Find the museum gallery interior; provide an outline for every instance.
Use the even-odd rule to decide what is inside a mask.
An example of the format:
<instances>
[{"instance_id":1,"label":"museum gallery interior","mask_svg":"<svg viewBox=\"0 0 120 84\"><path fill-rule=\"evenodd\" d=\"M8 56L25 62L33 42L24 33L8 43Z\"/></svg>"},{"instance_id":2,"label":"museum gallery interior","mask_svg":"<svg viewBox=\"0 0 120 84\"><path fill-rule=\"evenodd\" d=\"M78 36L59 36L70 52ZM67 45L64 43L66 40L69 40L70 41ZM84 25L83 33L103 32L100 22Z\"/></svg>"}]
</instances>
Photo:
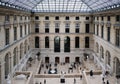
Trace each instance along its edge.
<instances>
[{"instance_id":1,"label":"museum gallery interior","mask_svg":"<svg viewBox=\"0 0 120 84\"><path fill-rule=\"evenodd\" d=\"M120 84L120 24L120 0L0 0L0 84Z\"/></svg>"}]
</instances>

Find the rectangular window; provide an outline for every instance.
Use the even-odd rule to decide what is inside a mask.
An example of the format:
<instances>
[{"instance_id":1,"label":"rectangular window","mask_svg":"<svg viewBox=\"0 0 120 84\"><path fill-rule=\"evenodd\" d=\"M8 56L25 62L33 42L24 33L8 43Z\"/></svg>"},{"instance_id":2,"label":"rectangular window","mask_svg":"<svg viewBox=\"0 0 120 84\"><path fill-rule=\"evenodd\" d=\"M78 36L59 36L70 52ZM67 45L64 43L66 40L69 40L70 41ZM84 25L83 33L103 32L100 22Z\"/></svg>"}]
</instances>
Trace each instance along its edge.
<instances>
[{"instance_id":1,"label":"rectangular window","mask_svg":"<svg viewBox=\"0 0 120 84\"><path fill-rule=\"evenodd\" d=\"M10 16L8 15L5 16L5 21L9 22L10 20Z\"/></svg>"},{"instance_id":2,"label":"rectangular window","mask_svg":"<svg viewBox=\"0 0 120 84\"><path fill-rule=\"evenodd\" d=\"M49 23L45 23L45 33L49 33Z\"/></svg>"},{"instance_id":3,"label":"rectangular window","mask_svg":"<svg viewBox=\"0 0 120 84\"><path fill-rule=\"evenodd\" d=\"M45 20L49 20L49 16L45 16Z\"/></svg>"},{"instance_id":4,"label":"rectangular window","mask_svg":"<svg viewBox=\"0 0 120 84\"><path fill-rule=\"evenodd\" d=\"M77 23L75 25L75 32L78 33L79 33L80 25L81 24Z\"/></svg>"},{"instance_id":5,"label":"rectangular window","mask_svg":"<svg viewBox=\"0 0 120 84\"><path fill-rule=\"evenodd\" d=\"M75 48L79 48L79 43L80 45L79 41L79 37L76 37L75 40Z\"/></svg>"},{"instance_id":6,"label":"rectangular window","mask_svg":"<svg viewBox=\"0 0 120 84\"><path fill-rule=\"evenodd\" d=\"M89 17L86 17L86 20L89 20Z\"/></svg>"},{"instance_id":7,"label":"rectangular window","mask_svg":"<svg viewBox=\"0 0 120 84\"><path fill-rule=\"evenodd\" d=\"M99 25L97 25L97 37L99 34Z\"/></svg>"},{"instance_id":8,"label":"rectangular window","mask_svg":"<svg viewBox=\"0 0 120 84\"><path fill-rule=\"evenodd\" d=\"M67 17L64 19L69 20L69 16L65 16Z\"/></svg>"},{"instance_id":9,"label":"rectangular window","mask_svg":"<svg viewBox=\"0 0 120 84\"><path fill-rule=\"evenodd\" d=\"M39 23L35 23L35 33L39 33Z\"/></svg>"},{"instance_id":10,"label":"rectangular window","mask_svg":"<svg viewBox=\"0 0 120 84\"><path fill-rule=\"evenodd\" d=\"M27 32L27 28L25 24L24 28L25 32L24 30L26 36Z\"/></svg>"},{"instance_id":11,"label":"rectangular window","mask_svg":"<svg viewBox=\"0 0 120 84\"><path fill-rule=\"evenodd\" d=\"M65 33L69 33L69 28L66 28L65 31Z\"/></svg>"},{"instance_id":12,"label":"rectangular window","mask_svg":"<svg viewBox=\"0 0 120 84\"><path fill-rule=\"evenodd\" d=\"M15 22L17 20L17 16L15 14L14 19Z\"/></svg>"},{"instance_id":13,"label":"rectangular window","mask_svg":"<svg viewBox=\"0 0 120 84\"><path fill-rule=\"evenodd\" d=\"M22 20L22 16L20 16L20 20Z\"/></svg>"},{"instance_id":14,"label":"rectangular window","mask_svg":"<svg viewBox=\"0 0 120 84\"><path fill-rule=\"evenodd\" d=\"M86 33L89 33L89 24L86 24Z\"/></svg>"},{"instance_id":15,"label":"rectangular window","mask_svg":"<svg viewBox=\"0 0 120 84\"><path fill-rule=\"evenodd\" d=\"M103 15L102 17L101 15L101 21L105 20L104 19Z\"/></svg>"},{"instance_id":16,"label":"rectangular window","mask_svg":"<svg viewBox=\"0 0 120 84\"><path fill-rule=\"evenodd\" d=\"M104 36L104 28L105 27L101 26L101 35L102 39Z\"/></svg>"},{"instance_id":17,"label":"rectangular window","mask_svg":"<svg viewBox=\"0 0 120 84\"><path fill-rule=\"evenodd\" d=\"M55 33L59 33L60 24L59 23L55 23Z\"/></svg>"},{"instance_id":18,"label":"rectangular window","mask_svg":"<svg viewBox=\"0 0 120 84\"><path fill-rule=\"evenodd\" d=\"M17 27L14 27L14 41L17 40Z\"/></svg>"},{"instance_id":19,"label":"rectangular window","mask_svg":"<svg viewBox=\"0 0 120 84\"><path fill-rule=\"evenodd\" d=\"M110 41L110 27L108 27L107 30L107 41Z\"/></svg>"},{"instance_id":20,"label":"rectangular window","mask_svg":"<svg viewBox=\"0 0 120 84\"><path fill-rule=\"evenodd\" d=\"M75 16L77 17L74 19L79 20L79 16Z\"/></svg>"},{"instance_id":21,"label":"rectangular window","mask_svg":"<svg viewBox=\"0 0 120 84\"><path fill-rule=\"evenodd\" d=\"M116 15L116 21L119 22L120 20L120 15Z\"/></svg>"},{"instance_id":22,"label":"rectangular window","mask_svg":"<svg viewBox=\"0 0 120 84\"><path fill-rule=\"evenodd\" d=\"M22 26L20 26L20 37L22 37Z\"/></svg>"},{"instance_id":23,"label":"rectangular window","mask_svg":"<svg viewBox=\"0 0 120 84\"><path fill-rule=\"evenodd\" d=\"M35 20L39 20L39 16L35 16Z\"/></svg>"},{"instance_id":24,"label":"rectangular window","mask_svg":"<svg viewBox=\"0 0 120 84\"><path fill-rule=\"evenodd\" d=\"M6 43L4 44L8 45L9 43L9 29L5 29L5 41Z\"/></svg>"},{"instance_id":25,"label":"rectangular window","mask_svg":"<svg viewBox=\"0 0 120 84\"><path fill-rule=\"evenodd\" d=\"M97 20L99 20L99 17L97 15Z\"/></svg>"},{"instance_id":26,"label":"rectangular window","mask_svg":"<svg viewBox=\"0 0 120 84\"><path fill-rule=\"evenodd\" d=\"M57 16L56 15L55 20L59 20L59 16Z\"/></svg>"},{"instance_id":27,"label":"rectangular window","mask_svg":"<svg viewBox=\"0 0 120 84\"><path fill-rule=\"evenodd\" d=\"M116 29L116 44L115 42L116 46L120 47L120 29Z\"/></svg>"},{"instance_id":28,"label":"rectangular window","mask_svg":"<svg viewBox=\"0 0 120 84\"><path fill-rule=\"evenodd\" d=\"M107 21L110 21L111 20L109 15L107 18Z\"/></svg>"}]
</instances>

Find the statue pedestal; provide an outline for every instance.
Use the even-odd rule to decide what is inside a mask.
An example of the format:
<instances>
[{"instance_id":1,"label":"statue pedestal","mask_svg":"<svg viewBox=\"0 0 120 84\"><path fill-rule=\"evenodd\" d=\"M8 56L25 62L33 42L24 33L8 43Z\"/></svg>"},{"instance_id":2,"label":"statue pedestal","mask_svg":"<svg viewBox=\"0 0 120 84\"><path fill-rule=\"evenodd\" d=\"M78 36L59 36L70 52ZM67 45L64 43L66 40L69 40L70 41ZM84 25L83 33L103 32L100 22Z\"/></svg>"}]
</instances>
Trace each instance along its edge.
<instances>
[{"instance_id":1,"label":"statue pedestal","mask_svg":"<svg viewBox=\"0 0 120 84\"><path fill-rule=\"evenodd\" d=\"M62 79L61 77L60 82L61 83L65 83L65 79Z\"/></svg>"}]
</instances>

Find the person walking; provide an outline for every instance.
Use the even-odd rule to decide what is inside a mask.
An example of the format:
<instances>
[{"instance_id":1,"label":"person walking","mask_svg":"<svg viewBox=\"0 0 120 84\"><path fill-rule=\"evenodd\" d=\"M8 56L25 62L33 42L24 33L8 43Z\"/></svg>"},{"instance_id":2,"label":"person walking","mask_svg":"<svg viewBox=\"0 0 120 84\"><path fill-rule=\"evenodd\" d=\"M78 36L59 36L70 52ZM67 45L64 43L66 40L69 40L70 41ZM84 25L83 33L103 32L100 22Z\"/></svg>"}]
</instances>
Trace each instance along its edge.
<instances>
[{"instance_id":1,"label":"person walking","mask_svg":"<svg viewBox=\"0 0 120 84\"><path fill-rule=\"evenodd\" d=\"M44 84L46 84L46 79L44 79Z\"/></svg>"},{"instance_id":2,"label":"person walking","mask_svg":"<svg viewBox=\"0 0 120 84\"><path fill-rule=\"evenodd\" d=\"M109 81L107 80L106 84L109 84Z\"/></svg>"}]
</instances>

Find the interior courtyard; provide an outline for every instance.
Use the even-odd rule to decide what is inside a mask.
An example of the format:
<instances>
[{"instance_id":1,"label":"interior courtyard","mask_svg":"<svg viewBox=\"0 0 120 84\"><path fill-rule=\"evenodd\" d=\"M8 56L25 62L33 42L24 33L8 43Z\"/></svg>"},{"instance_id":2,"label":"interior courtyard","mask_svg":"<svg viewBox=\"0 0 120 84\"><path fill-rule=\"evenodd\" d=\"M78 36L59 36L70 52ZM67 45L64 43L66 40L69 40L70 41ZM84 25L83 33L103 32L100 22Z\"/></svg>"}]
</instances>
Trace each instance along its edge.
<instances>
[{"instance_id":1,"label":"interior courtyard","mask_svg":"<svg viewBox=\"0 0 120 84\"><path fill-rule=\"evenodd\" d=\"M23 0L25 1L19 0L0 0L0 84L120 84L120 0Z\"/></svg>"}]
</instances>

